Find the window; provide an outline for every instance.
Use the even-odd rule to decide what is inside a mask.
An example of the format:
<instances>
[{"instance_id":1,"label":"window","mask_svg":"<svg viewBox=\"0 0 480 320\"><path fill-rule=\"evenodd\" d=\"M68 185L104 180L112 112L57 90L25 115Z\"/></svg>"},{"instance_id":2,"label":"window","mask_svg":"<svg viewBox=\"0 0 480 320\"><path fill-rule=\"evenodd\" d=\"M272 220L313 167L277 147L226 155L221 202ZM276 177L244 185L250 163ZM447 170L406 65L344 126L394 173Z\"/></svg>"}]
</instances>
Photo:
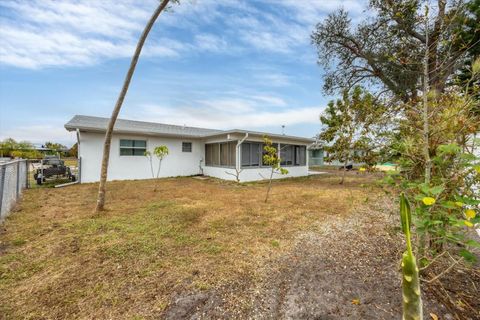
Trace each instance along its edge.
<instances>
[{"instance_id":1,"label":"window","mask_svg":"<svg viewBox=\"0 0 480 320\"><path fill-rule=\"evenodd\" d=\"M280 147L280 151L281 165L286 166L306 166L306 146L302 146L282 144ZM315 154L315 152L312 153Z\"/></svg>"},{"instance_id":2,"label":"window","mask_svg":"<svg viewBox=\"0 0 480 320\"><path fill-rule=\"evenodd\" d=\"M306 164L306 147L304 146L295 146L295 166L305 166Z\"/></svg>"},{"instance_id":3,"label":"window","mask_svg":"<svg viewBox=\"0 0 480 320\"><path fill-rule=\"evenodd\" d=\"M281 165L293 165L294 161L294 146L292 145L288 145L282 144L280 148L281 148L280 151Z\"/></svg>"},{"instance_id":4,"label":"window","mask_svg":"<svg viewBox=\"0 0 480 320\"><path fill-rule=\"evenodd\" d=\"M263 156L265 153L263 149L263 144L259 143L251 142L244 142L241 146L241 167L257 167L261 165L266 166L263 162ZM280 151L281 165L290 166L306 166L306 146L300 146L284 144L280 144ZM278 148L278 144L274 143L271 145L275 148Z\"/></svg>"},{"instance_id":5,"label":"window","mask_svg":"<svg viewBox=\"0 0 480 320\"><path fill-rule=\"evenodd\" d=\"M210 166L235 167L236 159L236 141L231 142L215 143L205 145L205 166Z\"/></svg>"},{"instance_id":6,"label":"window","mask_svg":"<svg viewBox=\"0 0 480 320\"><path fill-rule=\"evenodd\" d=\"M192 143L190 142L182 142L182 152L192 152Z\"/></svg>"},{"instance_id":7,"label":"window","mask_svg":"<svg viewBox=\"0 0 480 320\"><path fill-rule=\"evenodd\" d=\"M260 159L262 154L261 149L262 151L262 144L260 143L256 143L244 142L241 146L241 166L243 167L247 167L260 166Z\"/></svg>"},{"instance_id":8,"label":"window","mask_svg":"<svg viewBox=\"0 0 480 320\"><path fill-rule=\"evenodd\" d=\"M123 156L143 156L146 151L146 141L144 140L131 140L121 139L120 142L120 155Z\"/></svg>"},{"instance_id":9,"label":"window","mask_svg":"<svg viewBox=\"0 0 480 320\"><path fill-rule=\"evenodd\" d=\"M234 167L236 158L235 160L236 152L235 153L236 146L236 142L226 142L220 144L220 164L221 166Z\"/></svg>"}]
</instances>

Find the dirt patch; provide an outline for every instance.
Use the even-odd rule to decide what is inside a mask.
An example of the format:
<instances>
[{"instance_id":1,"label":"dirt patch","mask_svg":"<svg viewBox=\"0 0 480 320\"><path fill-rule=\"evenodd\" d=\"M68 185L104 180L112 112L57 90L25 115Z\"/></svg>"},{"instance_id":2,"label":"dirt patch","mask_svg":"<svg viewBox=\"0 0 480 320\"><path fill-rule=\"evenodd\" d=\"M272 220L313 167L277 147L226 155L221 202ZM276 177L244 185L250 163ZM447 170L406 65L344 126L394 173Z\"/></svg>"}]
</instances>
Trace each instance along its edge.
<instances>
[{"instance_id":1,"label":"dirt patch","mask_svg":"<svg viewBox=\"0 0 480 320\"><path fill-rule=\"evenodd\" d=\"M240 288L232 285L210 291L208 300L203 293L201 303L187 306L192 313L184 319L225 319L233 317L237 319L320 319L325 320L348 319L401 319L401 299L399 265L403 242L400 234L387 226L398 224L397 217L388 215L383 208L361 206L355 214L346 218L331 219L327 222L317 225L317 230L299 234L293 247L282 256L272 260L259 269L250 281L250 287ZM444 301L439 294L434 294L438 285L424 285L423 290L424 313L427 319L430 313L437 315L441 319L478 319L474 310L453 310L444 305ZM176 314L185 308L182 304L175 302L168 307L166 315Z\"/></svg>"}]
</instances>

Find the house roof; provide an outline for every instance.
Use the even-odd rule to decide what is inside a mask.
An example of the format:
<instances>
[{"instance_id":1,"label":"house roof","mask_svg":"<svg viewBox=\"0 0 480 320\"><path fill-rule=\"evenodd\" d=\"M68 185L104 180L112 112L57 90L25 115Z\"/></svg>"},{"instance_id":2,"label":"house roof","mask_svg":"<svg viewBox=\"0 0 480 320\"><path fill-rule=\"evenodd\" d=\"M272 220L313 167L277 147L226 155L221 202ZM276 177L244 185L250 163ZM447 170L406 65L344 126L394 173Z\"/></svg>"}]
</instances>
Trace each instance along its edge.
<instances>
[{"instance_id":1,"label":"house roof","mask_svg":"<svg viewBox=\"0 0 480 320\"><path fill-rule=\"evenodd\" d=\"M244 134L248 133L250 137L251 136L262 137L266 135L267 136L272 139L276 139L274 138L285 140L295 141L299 141L308 143L312 143L316 140L314 139L296 136L287 135L283 134L278 134L263 132L247 130L239 129L234 129L230 130L226 130L219 133L210 134L204 137L214 138L212 137L218 136L238 133L240 134Z\"/></svg>"},{"instance_id":2,"label":"house roof","mask_svg":"<svg viewBox=\"0 0 480 320\"><path fill-rule=\"evenodd\" d=\"M123 133L172 136L189 137L195 137L199 138L209 134L220 133L223 131L219 130L201 128L181 126L157 123L131 120L117 119L114 128L114 132ZM80 115L75 115L69 122L65 124L65 128L69 131L79 129L82 131L105 132L109 122L109 118L96 117Z\"/></svg>"},{"instance_id":3,"label":"house roof","mask_svg":"<svg viewBox=\"0 0 480 320\"><path fill-rule=\"evenodd\" d=\"M114 132L119 133L141 134L178 137L203 138L207 138L236 133L244 134L248 133L251 135L260 136L267 135L272 138L280 138L289 140L293 140L312 143L315 139L278 134L237 129L229 130L223 130L192 127L174 125L121 119L117 119L114 128ZM75 115L69 122L65 124L65 128L69 131L73 131L78 129L82 131L99 132L105 132L108 125L109 118L96 117L80 115Z\"/></svg>"}]
</instances>

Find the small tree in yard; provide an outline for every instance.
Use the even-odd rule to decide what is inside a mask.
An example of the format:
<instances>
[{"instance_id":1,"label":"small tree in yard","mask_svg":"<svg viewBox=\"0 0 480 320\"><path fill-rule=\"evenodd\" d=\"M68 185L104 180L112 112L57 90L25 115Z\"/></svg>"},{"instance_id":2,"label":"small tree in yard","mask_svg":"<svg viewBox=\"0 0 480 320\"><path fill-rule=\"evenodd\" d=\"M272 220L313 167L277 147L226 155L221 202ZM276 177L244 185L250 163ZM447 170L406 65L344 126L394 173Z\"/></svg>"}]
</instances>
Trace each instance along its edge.
<instances>
[{"instance_id":1,"label":"small tree in yard","mask_svg":"<svg viewBox=\"0 0 480 320\"><path fill-rule=\"evenodd\" d=\"M159 178L161 168L162 160L168 155L169 151L168 147L164 145L160 146L155 147L153 153L147 150L144 154L148 159L150 163L151 172L152 174L152 178L157 179ZM158 161L158 168L156 174L156 176L154 172L153 157L156 157ZM156 192L157 188L156 185L154 190Z\"/></svg>"},{"instance_id":2,"label":"small tree in yard","mask_svg":"<svg viewBox=\"0 0 480 320\"><path fill-rule=\"evenodd\" d=\"M264 153L262 158L263 164L270 167L270 173L268 186L266 195L265 200L265 204L268 200L268 197L271 189L273 176L275 173L283 175L288 174L288 170L280 166L281 160L275 147L273 147L272 142L267 136L264 136L263 141L264 145L263 147Z\"/></svg>"},{"instance_id":3,"label":"small tree in yard","mask_svg":"<svg viewBox=\"0 0 480 320\"><path fill-rule=\"evenodd\" d=\"M236 182L240 183L241 179L240 181L240 175L243 170L244 169L238 169L237 167L233 170L235 170L235 173L229 172L230 171L225 171L225 173L234 177L235 177Z\"/></svg>"},{"instance_id":4,"label":"small tree in yard","mask_svg":"<svg viewBox=\"0 0 480 320\"><path fill-rule=\"evenodd\" d=\"M355 87L351 92L345 90L341 99L334 101L330 101L325 111L320 117L321 123L325 126L319 137L330 144L326 149L329 153L329 160L337 160L344 164L343 167L344 170L340 184L344 184L345 173L348 163L353 160L352 151L356 148L361 146L365 151L367 141L373 142L381 140L370 137L376 134L380 135L381 131L374 128L374 124L379 124L383 114L383 107L376 103L373 96L359 87ZM370 147L368 153L364 153L365 156L371 156L373 147ZM362 160L360 156L355 156L357 161Z\"/></svg>"}]
</instances>

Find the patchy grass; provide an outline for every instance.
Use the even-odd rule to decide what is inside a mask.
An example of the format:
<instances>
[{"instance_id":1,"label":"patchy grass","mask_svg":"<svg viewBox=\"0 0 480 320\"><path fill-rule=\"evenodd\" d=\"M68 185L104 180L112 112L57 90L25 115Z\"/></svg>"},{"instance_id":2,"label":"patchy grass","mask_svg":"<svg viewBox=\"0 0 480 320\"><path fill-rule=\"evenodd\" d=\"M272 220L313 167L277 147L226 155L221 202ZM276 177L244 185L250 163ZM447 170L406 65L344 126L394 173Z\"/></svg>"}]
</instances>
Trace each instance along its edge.
<instances>
[{"instance_id":1,"label":"patchy grass","mask_svg":"<svg viewBox=\"0 0 480 320\"><path fill-rule=\"evenodd\" d=\"M263 202L266 185L262 182L239 185L212 179L200 180L189 178L162 179L157 192L153 192L153 182L149 180L108 183L108 210L98 216L92 213L96 198L97 184L83 184L60 189L28 189L18 210L7 219L0 234L0 318L158 318L177 292L190 289L203 291L233 281L250 281L254 275L254 270L265 261L290 248L297 232L313 230L333 216L349 217L355 204L375 197L376 191L369 176L349 176L344 186L338 185L338 178L321 175L304 178L275 181L268 204Z\"/></svg>"}]
</instances>

